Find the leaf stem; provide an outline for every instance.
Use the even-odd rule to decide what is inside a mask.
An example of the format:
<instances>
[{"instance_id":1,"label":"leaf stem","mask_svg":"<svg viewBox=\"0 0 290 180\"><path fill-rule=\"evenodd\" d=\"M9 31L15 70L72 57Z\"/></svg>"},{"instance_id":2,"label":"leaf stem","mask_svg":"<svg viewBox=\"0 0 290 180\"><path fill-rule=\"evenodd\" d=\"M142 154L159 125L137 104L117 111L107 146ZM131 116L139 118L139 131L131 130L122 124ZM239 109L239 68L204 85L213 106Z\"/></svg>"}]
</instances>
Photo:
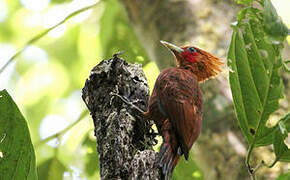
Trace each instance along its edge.
<instances>
[{"instance_id":1,"label":"leaf stem","mask_svg":"<svg viewBox=\"0 0 290 180\"><path fill-rule=\"evenodd\" d=\"M273 164L268 165L264 164L266 167L271 168L279 161L279 158L277 158L271 163Z\"/></svg>"},{"instance_id":2,"label":"leaf stem","mask_svg":"<svg viewBox=\"0 0 290 180\"><path fill-rule=\"evenodd\" d=\"M263 160L254 168L253 173L254 171L254 173L258 171L258 169L259 169L263 166L265 166L265 164Z\"/></svg>"},{"instance_id":3,"label":"leaf stem","mask_svg":"<svg viewBox=\"0 0 290 180\"><path fill-rule=\"evenodd\" d=\"M42 140L41 140L35 144L35 147L37 147L49 141L62 135L68 131L77 124L85 117L86 117L87 114L88 116L88 110L84 110L81 114L78 119L64 129L46 138Z\"/></svg>"},{"instance_id":4,"label":"leaf stem","mask_svg":"<svg viewBox=\"0 0 290 180\"><path fill-rule=\"evenodd\" d=\"M4 71L9 64L14 60L31 44L32 44L37 41L51 31L68 20L72 17L80 13L92 8L97 5L97 4L102 1L99 1L93 4L80 9L73 12L67 16L62 20L53 26L43 31L35 36L31 39L25 43L25 45L10 58L4 65L0 70L0 74Z\"/></svg>"},{"instance_id":5,"label":"leaf stem","mask_svg":"<svg viewBox=\"0 0 290 180\"><path fill-rule=\"evenodd\" d=\"M248 149L248 150L245 162L248 169L248 171L250 175L252 180L253 180L257 179L255 177L255 172L253 168L251 167L250 162L250 157L254 147L254 143L255 141L253 140Z\"/></svg>"},{"instance_id":6,"label":"leaf stem","mask_svg":"<svg viewBox=\"0 0 290 180\"><path fill-rule=\"evenodd\" d=\"M253 148L253 142L252 142L249 147L248 150L245 162L247 166L248 170L250 173L251 174L252 173L252 169L250 165L250 161L249 163L250 159L250 158Z\"/></svg>"},{"instance_id":7,"label":"leaf stem","mask_svg":"<svg viewBox=\"0 0 290 180\"><path fill-rule=\"evenodd\" d=\"M256 172L263 166L267 167L268 168L272 168L279 160L279 158L277 158L272 162L273 163L269 165L265 164L264 160L263 160L253 169L252 170L251 177L255 176L255 172Z\"/></svg>"}]
</instances>

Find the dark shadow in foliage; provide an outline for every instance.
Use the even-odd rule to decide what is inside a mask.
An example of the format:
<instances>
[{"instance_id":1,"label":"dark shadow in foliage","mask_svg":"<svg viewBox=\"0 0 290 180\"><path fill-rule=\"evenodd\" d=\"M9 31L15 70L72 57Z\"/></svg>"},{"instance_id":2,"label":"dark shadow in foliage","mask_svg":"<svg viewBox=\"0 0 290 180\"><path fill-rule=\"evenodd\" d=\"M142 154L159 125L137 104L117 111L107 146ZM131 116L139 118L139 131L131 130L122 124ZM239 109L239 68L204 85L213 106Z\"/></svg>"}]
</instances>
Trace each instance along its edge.
<instances>
[{"instance_id":1,"label":"dark shadow in foliage","mask_svg":"<svg viewBox=\"0 0 290 180\"><path fill-rule=\"evenodd\" d=\"M54 157L52 158L47 160L38 166L38 175L39 179L44 180L59 180L63 179L63 175L66 170L66 167L56 158L58 157Z\"/></svg>"}]
</instances>

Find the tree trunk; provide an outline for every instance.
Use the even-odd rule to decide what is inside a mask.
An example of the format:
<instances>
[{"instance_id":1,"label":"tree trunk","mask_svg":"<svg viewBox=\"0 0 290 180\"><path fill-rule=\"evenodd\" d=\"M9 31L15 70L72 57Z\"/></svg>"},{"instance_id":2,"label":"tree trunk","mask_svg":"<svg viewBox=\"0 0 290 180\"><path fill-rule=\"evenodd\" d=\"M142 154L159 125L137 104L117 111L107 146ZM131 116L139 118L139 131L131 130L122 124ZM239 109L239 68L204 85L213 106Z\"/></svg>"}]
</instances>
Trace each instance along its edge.
<instances>
[{"instance_id":1,"label":"tree trunk","mask_svg":"<svg viewBox=\"0 0 290 180\"><path fill-rule=\"evenodd\" d=\"M144 110L146 109L149 95L149 91L146 79L143 73L141 66L137 64L131 65L114 55L111 60L103 61L92 69L90 76L87 80L83 89L83 99L87 106L93 119L95 128L95 135L97 139L97 147L99 155L100 165L100 175L103 180L120 179L160 179L159 167L156 165L157 153L152 150L152 146L156 143L154 138L155 136L153 130L151 129L153 122L148 120L144 120L142 114L119 98L111 93L115 93L127 98L129 102L135 102L136 106Z\"/></svg>"}]
</instances>

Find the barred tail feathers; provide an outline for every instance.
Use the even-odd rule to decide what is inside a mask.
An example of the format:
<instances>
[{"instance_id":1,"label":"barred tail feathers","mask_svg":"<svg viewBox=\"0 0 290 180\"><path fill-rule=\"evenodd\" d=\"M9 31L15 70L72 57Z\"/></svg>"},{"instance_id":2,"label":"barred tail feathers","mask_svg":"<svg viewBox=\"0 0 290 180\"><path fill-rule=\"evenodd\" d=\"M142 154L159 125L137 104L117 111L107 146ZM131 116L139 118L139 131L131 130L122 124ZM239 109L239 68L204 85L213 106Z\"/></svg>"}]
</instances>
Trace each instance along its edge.
<instances>
[{"instance_id":1,"label":"barred tail feathers","mask_svg":"<svg viewBox=\"0 0 290 180\"><path fill-rule=\"evenodd\" d=\"M176 141L171 141L176 137L170 137L168 132L167 132L164 137L164 141L161 147L159 154L159 165L161 169L162 167L162 173L164 177L165 180L169 180L174 169L180 159L181 154L178 149L178 147Z\"/></svg>"}]
</instances>

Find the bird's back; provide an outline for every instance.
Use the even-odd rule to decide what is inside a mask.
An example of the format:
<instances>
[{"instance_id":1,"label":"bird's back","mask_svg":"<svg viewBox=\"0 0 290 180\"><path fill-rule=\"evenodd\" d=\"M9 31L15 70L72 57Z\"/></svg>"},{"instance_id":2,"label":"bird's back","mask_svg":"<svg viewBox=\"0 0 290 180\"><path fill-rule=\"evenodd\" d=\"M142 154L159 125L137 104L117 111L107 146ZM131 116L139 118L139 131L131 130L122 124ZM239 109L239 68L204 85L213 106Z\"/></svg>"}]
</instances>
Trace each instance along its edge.
<instances>
[{"instance_id":1,"label":"bird's back","mask_svg":"<svg viewBox=\"0 0 290 180\"><path fill-rule=\"evenodd\" d=\"M187 160L189 151L201 130L202 102L202 94L196 77L188 70L177 67L175 68L169 68L162 71L156 81L153 92L150 98L148 113L155 122L159 132L163 137L164 141L160 152L161 156L161 163L163 167L163 171L172 171L178 161L181 154L183 154Z\"/></svg>"}]
</instances>

